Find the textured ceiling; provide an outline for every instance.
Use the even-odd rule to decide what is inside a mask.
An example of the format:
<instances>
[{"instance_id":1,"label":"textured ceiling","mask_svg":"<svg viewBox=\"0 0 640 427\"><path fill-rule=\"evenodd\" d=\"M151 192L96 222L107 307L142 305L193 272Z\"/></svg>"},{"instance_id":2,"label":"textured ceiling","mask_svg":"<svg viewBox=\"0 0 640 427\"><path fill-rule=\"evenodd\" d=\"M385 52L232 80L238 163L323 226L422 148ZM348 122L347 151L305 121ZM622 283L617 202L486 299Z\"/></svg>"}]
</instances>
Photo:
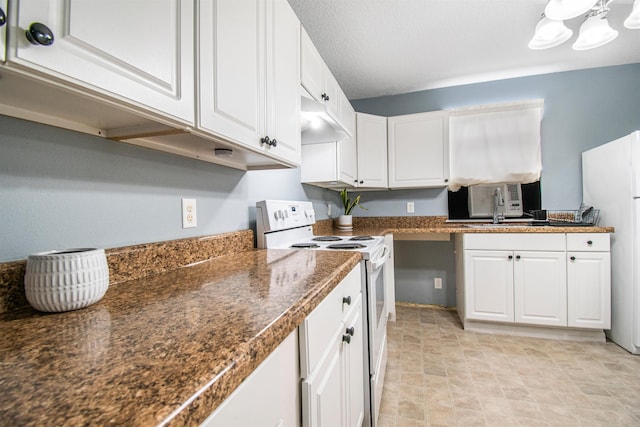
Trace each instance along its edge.
<instances>
[{"instance_id":1,"label":"textured ceiling","mask_svg":"<svg viewBox=\"0 0 640 427\"><path fill-rule=\"evenodd\" d=\"M575 32L571 40L558 47L540 51L529 50L527 45L547 1L543 0L288 0L325 61L349 99L357 99L545 73L640 62L640 30L625 29L622 23L630 11L632 0L617 0L610 5L609 22L620 34L616 40L600 48L579 52L571 49L583 20L580 16L564 23Z\"/></svg>"}]
</instances>

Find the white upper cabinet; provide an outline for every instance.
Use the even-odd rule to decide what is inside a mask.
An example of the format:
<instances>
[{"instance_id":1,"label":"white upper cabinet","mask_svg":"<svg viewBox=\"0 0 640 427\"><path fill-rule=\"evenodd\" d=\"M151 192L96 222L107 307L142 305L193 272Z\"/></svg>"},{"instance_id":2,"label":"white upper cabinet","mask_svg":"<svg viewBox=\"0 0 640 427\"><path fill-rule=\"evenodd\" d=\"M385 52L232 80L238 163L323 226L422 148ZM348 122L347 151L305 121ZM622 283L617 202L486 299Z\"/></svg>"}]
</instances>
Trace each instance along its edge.
<instances>
[{"instance_id":1,"label":"white upper cabinet","mask_svg":"<svg viewBox=\"0 0 640 427\"><path fill-rule=\"evenodd\" d=\"M361 113L356 113L357 141L358 186L372 188L387 188L387 119L384 117Z\"/></svg>"},{"instance_id":2,"label":"white upper cabinet","mask_svg":"<svg viewBox=\"0 0 640 427\"><path fill-rule=\"evenodd\" d=\"M338 97L338 109L340 112L340 121L348 135L355 138L356 130L356 118L355 111L352 106L345 94L340 89Z\"/></svg>"},{"instance_id":3,"label":"white upper cabinet","mask_svg":"<svg viewBox=\"0 0 640 427\"><path fill-rule=\"evenodd\" d=\"M389 188L442 187L447 185L449 169L448 132L448 111L442 111L388 117Z\"/></svg>"},{"instance_id":4,"label":"white upper cabinet","mask_svg":"<svg viewBox=\"0 0 640 427\"><path fill-rule=\"evenodd\" d=\"M265 151L294 165L300 164L300 100L299 21L285 0L218 0L199 2L199 53L200 57L198 79L200 93L197 126L202 129L259 151Z\"/></svg>"},{"instance_id":5,"label":"white upper cabinet","mask_svg":"<svg viewBox=\"0 0 640 427\"><path fill-rule=\"evenodd\" d=\"M0 62L4 62L6 58L6 36L8 24L7 9L7 0L0 0Z\"/></svg>"},{"instance_id":6,"label":"white upper cabinet","mask_svg":"<svg viewBox=\"0 0 640 427\"><path fill-rule=\"evenodd\" d=\"M277 147L271 150L273 154L287 160L296 165L301 165L300 93L299 89L300 73L300 22L287 1L283 0L268 0L267 19L267 125L266 135L277 140Z\"/></svg>"},{"instance_id":7,"label":"white upper cabinet","mask_svg":"<svg viewBox=\"0 0 640 427\"><path fill-rule=\"evenodd\" d=\"M313 44L307 33L303 27L301 27L301 43L300 47L301 53L301 84L315 100L322 100L321 95L323 92L323 77L326 67L321 56Z\"/></svg>"},{"instance_id":8,"label":"white upper cabinet","mask_svg":"<svg viewBox=\"0 0 640 427\"><path fill-rule=\"evenodd\" d=\"M302 27L301 34L301 84L315 100L326 104L329 113L335 120L340 121L339 104L339 95L341 91L340 87L304 29Z\"/></svg>"},{"instance_id":9,"label":"white upper cabinet","mask_svg":"<svg viewBox=\"0 0 640 427\"><path fill-rule=\"evenodd\" d=\"M339 174L339 179L350 186L355 186L358 180L357 159L357 150L355 134L354 137L347 138L338 142L339 158L338 156Z\"/></svg>"},{"instance_id":10,"label":"white upper cabinet","mask_svg":"<svg viewBox=\"0 0 640 427\"><path fill-rule=\"evenodd\" d=\"M115 0L111 1L85 0L42 0L18 1L11 1L11 24L15 31L9 39L7 59L15 67L73 84L82 89L95 91L161 113L186 124L192 124L194 117L194 2L185 0L149 0L143 1Z\"/></svg>"},{"instance_id":11,"label":"white upper cabinet","mask_svg":"<svg viewBox=\"0 0 640 427\"><path fill-rule=\"evenodd\" d=\"M337 188L352 187L356 185L357 181L357 163L356 142L354 138L349 137L338 141L302 145L301 182L315 185L326 188Z\"/></svg>"}]
</instances>

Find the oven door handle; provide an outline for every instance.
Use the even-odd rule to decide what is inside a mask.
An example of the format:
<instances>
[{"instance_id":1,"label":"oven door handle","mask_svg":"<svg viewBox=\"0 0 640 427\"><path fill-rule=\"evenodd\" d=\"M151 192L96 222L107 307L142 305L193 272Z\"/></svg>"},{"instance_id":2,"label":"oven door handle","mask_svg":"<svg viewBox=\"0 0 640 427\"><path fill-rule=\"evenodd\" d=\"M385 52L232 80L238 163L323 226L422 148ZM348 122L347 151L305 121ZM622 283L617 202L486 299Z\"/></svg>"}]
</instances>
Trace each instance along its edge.
<instances>
[{"instance_id":1,"label":"oven door handle","mask_svg":"<svg viewBox=\"0 0 640 427\"><path fill-rule=\"evenodd\" d=\"M377 270L383 266L386 262L389 257L389 249L387 245L384 245L384 249L382 255L376 259L375 260L371 260L371 270L372 272Z\"/></svg>"}]
</instances>

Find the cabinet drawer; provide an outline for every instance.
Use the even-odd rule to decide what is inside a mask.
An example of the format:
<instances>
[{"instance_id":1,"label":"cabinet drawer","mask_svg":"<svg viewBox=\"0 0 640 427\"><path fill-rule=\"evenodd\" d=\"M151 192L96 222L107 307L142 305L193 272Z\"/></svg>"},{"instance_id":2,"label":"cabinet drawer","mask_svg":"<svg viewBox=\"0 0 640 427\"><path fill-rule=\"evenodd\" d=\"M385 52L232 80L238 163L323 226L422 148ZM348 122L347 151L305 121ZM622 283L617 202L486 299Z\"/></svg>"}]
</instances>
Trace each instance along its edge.
<instances>
[{"instance_id":1,"label":"cabinet drawer","mask_svg":"<svg viewBox=\"0 0 640 427\"><path fill-rule=\"evenodd\" d=\"M556 251L564 251L566 247L566 239L564 233L472 233L463 235L463 245L464 249L485 250L533 250Z\"/></svg>"},{"instance_id":2,"label":"cabinet drawer","mask_svg":"<svg viewBox=\"0 0 640 427\"><path fill-rule=\"evenodd\" d=\"M344 321L351 311L351 307L355 307L360 295L361 269L359 263L343 280L307 317L300 326L300 342L301 372L302 378L306 378L315 368L328 348L332 339L344 326ZM351 303L342 302L350 298Z\"/></svg>"},{"instance_id":3,"label":"cabinet drawer","mask_svg":"<svg viewBox=\"0 0 640 427\"><path fill-rule=\"evenodd\" d=\"M357 305L356 303L359 295L361 294L363 277L362 274L361 263L349 273L349 275L345 278L341 284L342 288L342 295L339 299L342 304L342 320L346 321L347 317L351 316ZM341 302L346 301L345 304Z\"/></svg>"},{"instance_id":4,"label":"cabinet drawer","mask_svg":"<svg viewBox=\"0 0 640 427\"><path fill-rule=\"evenodd\" d=\"M567 251L583 251L606 252L610 251L610 233L569 233L567 236Z\"/></svg>"}]
</instances>

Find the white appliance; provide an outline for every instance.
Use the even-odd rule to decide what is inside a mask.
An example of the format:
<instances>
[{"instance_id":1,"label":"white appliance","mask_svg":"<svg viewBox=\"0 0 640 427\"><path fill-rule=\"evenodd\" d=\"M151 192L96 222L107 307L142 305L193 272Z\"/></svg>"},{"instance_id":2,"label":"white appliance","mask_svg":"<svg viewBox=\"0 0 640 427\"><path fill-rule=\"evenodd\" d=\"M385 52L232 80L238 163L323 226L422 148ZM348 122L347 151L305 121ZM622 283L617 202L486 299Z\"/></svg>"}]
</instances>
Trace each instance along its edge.
<instances>
[{"instance_id":1,"label":"white appliance","mask_svg":"<svg viewBox=\"0 0 640 427\"><path fill-rule=\"evenodd\" d=\"M363 384L365 399L365 413L364 426L376 426L380 408L387 357L387 345L386 332L389 309L386 297L385 271L390 254L389 248L384 244L384 236L314 236L312 226L316 222L312 202L264 200L256 203L257 248L276 249L326 250L350 250L360 252L363 258L363 268L362 295L367 304L363 304L363 320L367 327L367 337L364 341L365 367L365 384Z\"/></svg>"},{"instance_id":2,"label":"white appliance","mask_svg":"<svg viewBox=\"0 0 640 427\"><path fill-rule=\"evenodd\" d=\"M498 214L507 217L519 217L523 215L522 192L521 184L517 183L503 183L499 184L483 184L470 186L468 190L468 198L469 214L470 218L489 217L493 215L496 202L495 192L498 188L500 201L497 206Z\"/></svg>"},{"instance_id":3,"label":"white appliance","mask_svg":"<svg viewBox=\"0 0 640 427\"><path fill-rule=\"evenodd\" d=\"M613 226L616 230L611 236L612 297L611 318L611 328L607 335L612 341L634 354L640 354L640 131L636 131L631 134L582 153L583 183L583 202L600 210L600 223L607 226Z\"/></svg>"}]
</instances>

